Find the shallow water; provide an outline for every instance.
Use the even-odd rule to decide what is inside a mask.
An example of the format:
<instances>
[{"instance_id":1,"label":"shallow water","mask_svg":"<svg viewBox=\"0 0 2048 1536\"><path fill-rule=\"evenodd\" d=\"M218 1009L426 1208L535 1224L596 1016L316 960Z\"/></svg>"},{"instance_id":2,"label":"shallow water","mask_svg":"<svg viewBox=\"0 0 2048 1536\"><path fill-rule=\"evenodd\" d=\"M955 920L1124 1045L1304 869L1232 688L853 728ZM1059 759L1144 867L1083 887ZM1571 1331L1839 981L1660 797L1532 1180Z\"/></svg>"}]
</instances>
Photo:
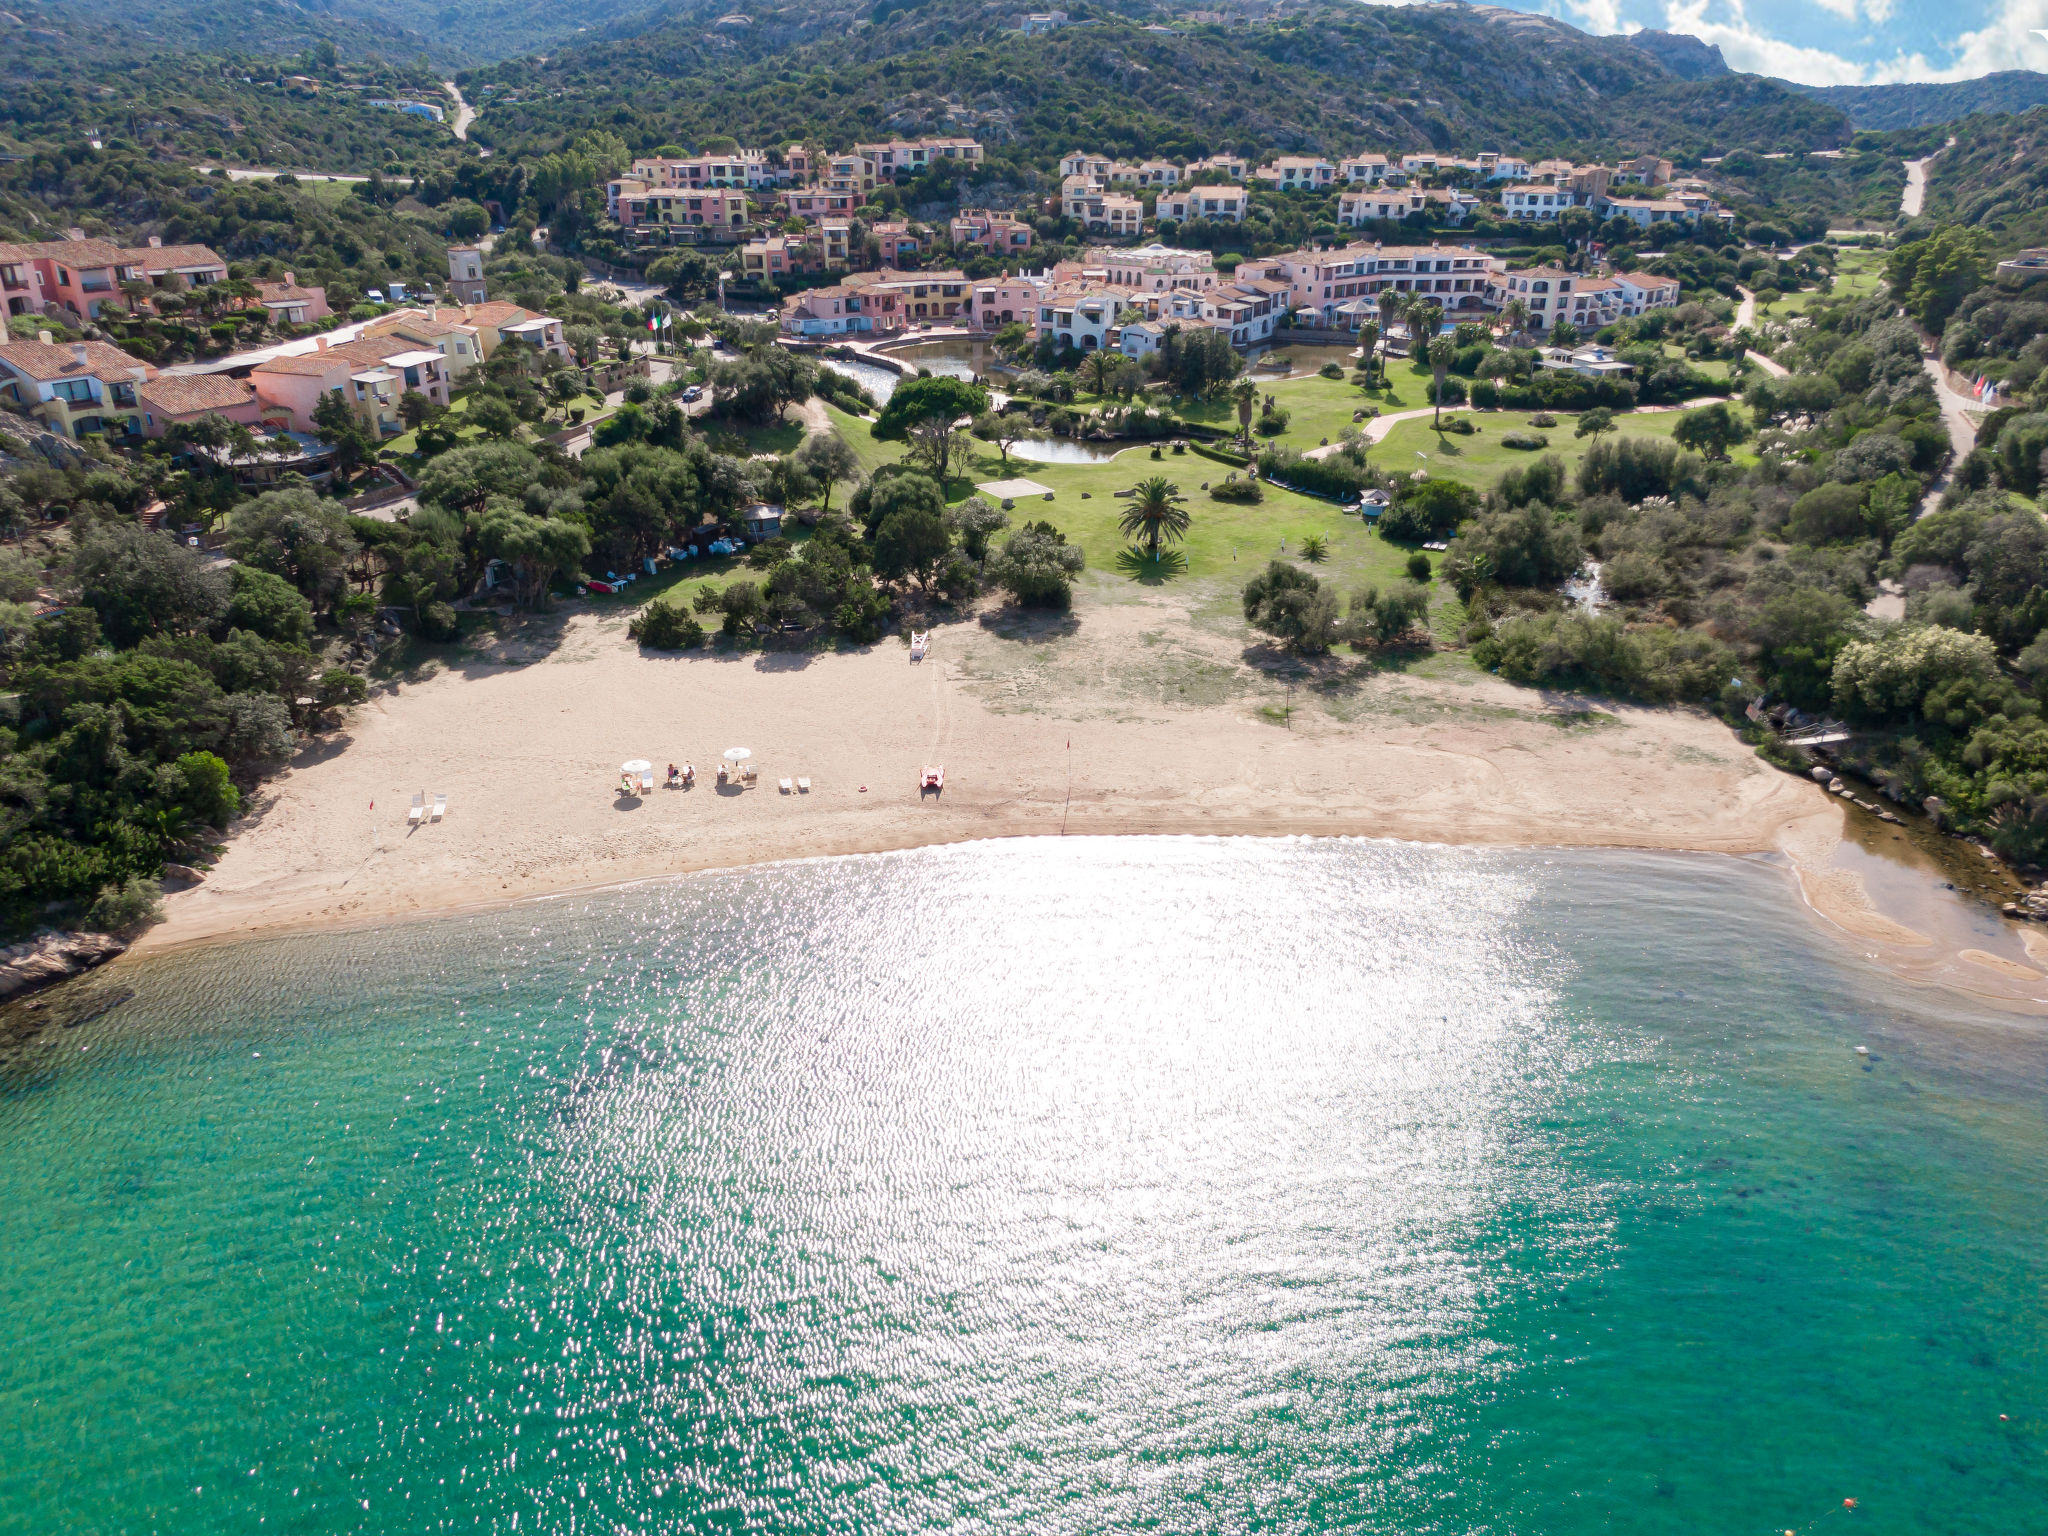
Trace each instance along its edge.
<instances>
[{"instance_id":1,"label":"shallow water","mask_svg":"<svg viewBox=\"0 0 2048 1536\"><path fill-rule=\"evenodd\" d=\"M178 954L116 969L132 1001L26 1047L0 1093L0 1530L847 1531L922 1529L1445 1532L2023 1531L2047 1508L2048 1034L1870 968L1805 915L1775 867L1706 857L1473 851L1349 842L1072 839L989 843L696 877L483 915Z\"/></svg>"},{"instance_id":2,"label":"shallow water","mask_svg":"<svg viewBox=\"0 0 2048 1536\"><path fill-rule=\"evenodd\" d=\"M1082 442L1067 438L1022 439L1011 446L1010 455L1015 458L1047 463L1102 463L1112 461L1119 453L1145 445L1128 442L1109 444Z\"/></svg>"}]
</instances>

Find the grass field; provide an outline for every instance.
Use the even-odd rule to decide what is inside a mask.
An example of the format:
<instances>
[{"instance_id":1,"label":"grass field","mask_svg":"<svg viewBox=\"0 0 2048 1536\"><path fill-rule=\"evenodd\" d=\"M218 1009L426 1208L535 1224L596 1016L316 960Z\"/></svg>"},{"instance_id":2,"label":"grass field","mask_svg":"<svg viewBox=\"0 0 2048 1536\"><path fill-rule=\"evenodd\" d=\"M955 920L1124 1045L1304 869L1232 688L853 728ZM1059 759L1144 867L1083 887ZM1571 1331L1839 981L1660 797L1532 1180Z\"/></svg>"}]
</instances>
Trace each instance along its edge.
<instances>
[{"instance_id":1,"label":"grass field","mask_svg":"<svg viewBox=\"0 0 2048 1536\"><path fill-rule=\"evenodd\" d=\"M1884 253L1859 250L1841 252L1836 268L1836 280L1833 293L1824 295L1812 289L1789 294L1773 305L1759 307L1759 314L1781 319L1801 314L1816 304L1844 297L1862 298L1878 290L1883 282Z\"/></svg>"},{"instance_id":2,"label":"grass field","mask_svg":"<svg viewBox=\"0 0 2048 1536\"><path fill-rule=\"evenodd\" d=\"M1398 423L1371 456L1378 466L1399 474L1419 469L1484 489L1494 486L1508 467L1529 462L1547 453L1556 454L1574 471L1590 446L1591 439L1575 438L1576 416L1556 415L1557 427L1533 428L1529 412L1470 412L1477 431L1472 437L1435 432L1427 418ZM1615 417L1616 436L1669 439L1680 417L1679 412L1627 413ZM1501 438L1517 429L1549 438L1548 447L1540 452L1503 447ZM1737 448L1733 456L1737 463L1755 463L1754 457Z\"/></svg>"},{"instance_id":3,"label":"grass field","mask_svg":"<svg viewBox=\"0 0 2048 1536\"><path fill-rule=\"evenodd\" d=\"M469 398L465 396L455 400L450 407L450 418L454 421L457 437L464 443L480 440L483 435L481 429L465 424ZM384 442L379 456L388 460L412 456L417 450L416 432L409 430ZM604 398L600 395L585 393L568 402L570 408L581 407L586 411L585 423L595 422L606 414ZM558 430L554 425L548 424L546 430Z\"/></svg>"}]
</instances>

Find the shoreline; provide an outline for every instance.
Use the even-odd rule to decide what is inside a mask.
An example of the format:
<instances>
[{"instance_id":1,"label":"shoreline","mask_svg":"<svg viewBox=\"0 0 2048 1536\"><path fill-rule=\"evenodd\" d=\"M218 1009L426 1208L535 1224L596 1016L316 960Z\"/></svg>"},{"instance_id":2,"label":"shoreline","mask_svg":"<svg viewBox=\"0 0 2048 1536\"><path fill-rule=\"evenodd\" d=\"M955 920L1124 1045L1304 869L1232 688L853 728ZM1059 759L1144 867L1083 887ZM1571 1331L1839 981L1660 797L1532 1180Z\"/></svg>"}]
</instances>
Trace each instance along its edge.
<instances>
[{"instance_id":1,"label":"shoreline","mask_svg":"<svg viewBox=\"0 0 2048 1536\"><path fill-rule=\"evenodd\" d=\"M1873 866L1843 867L1848 811L1814 784L1765 765L1719 721L1695 710L1641 708L1515 688L1442 655L1406 671L1331 661L1287 682L1190 595L1091 602L1073 614L1020 622L989 612L939 625L930 660L915 666L897 638L858 651L648 654L625 639L625 614L576 613L517 626L361 707L342 734L316 743L254 797L205 883L166 896L166 919L131 947L136 958L248 938L473 913L696 873L1018 836L1337 836L1452 846L1784 855L1804 903L1860 946L1898 952L1915 972L1929 953L1977 949L2028 978L1976 964L1955 974L2048 1004L2048 983L2016 936L1955 943L1918 908L1941 890L1868 892ZM697 788L620 797L617 765L628 758L697 763ZM720 751L750 746L762 777L745 791L710 783ZM447 819L406 826L413 792L449 795ZM942 797L916 788L925 764L948 768ZM779 792L781 777L811 777L812 793Z\"/></svg>"}]
</instances>

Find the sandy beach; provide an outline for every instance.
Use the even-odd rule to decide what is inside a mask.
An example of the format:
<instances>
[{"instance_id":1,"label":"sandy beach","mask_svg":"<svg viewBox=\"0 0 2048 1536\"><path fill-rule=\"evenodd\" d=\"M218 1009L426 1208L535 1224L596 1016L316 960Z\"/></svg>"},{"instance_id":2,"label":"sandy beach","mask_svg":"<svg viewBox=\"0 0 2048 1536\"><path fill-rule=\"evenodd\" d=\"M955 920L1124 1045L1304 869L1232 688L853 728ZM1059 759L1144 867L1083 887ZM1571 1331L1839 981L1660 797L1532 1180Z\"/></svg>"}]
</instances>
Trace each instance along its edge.
<instances>
[{"instance_id":1,"label":"sandy beach","mask_svg":"<svg viewBox=\"0 0 2048 1536\"><path fill-rule=\"evenodd\" d=\"M863 652L657 655L627 640L622 615L536 619L439 674L380 695L257 795L207 883L167 898L168 920L144 938L144 950L290 927L379 921L699 869L999 836L1115 833L1357 835L1472 844L1612 846L1745 852L1828 845L1843 812L1815 788L1763 765L1719 723L1692 711L1619 708L1514 688L1441 658L1410 676L1334 660L1289 688L1246 660L1240 631L1170 598L1087 603L1073 617L1022 624L999 610L940 629L922 665L893 637ZM617 765L634 757L697 765L696 789L619 796ZM721 750L751 747L762 776L744 792L712 782ZM412 791L449 796L446 820L407 829ZM944 795L919 794L923 765L945 765ZM782 794L778 779L810 778L810 794Z\"/></svg>"}]
</instances>

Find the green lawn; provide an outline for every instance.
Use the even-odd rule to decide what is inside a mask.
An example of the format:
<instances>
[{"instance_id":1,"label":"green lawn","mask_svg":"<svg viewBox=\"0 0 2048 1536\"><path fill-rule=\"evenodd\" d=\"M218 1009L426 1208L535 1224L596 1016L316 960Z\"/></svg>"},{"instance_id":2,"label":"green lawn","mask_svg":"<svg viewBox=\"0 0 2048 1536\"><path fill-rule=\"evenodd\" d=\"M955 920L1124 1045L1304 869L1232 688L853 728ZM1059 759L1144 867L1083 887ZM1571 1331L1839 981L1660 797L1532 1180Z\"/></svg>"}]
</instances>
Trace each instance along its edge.
<instances>
[{"instance_id":1,"label":"green lawn","mask_svg":"<svg viewBox=\"0 0 2048 1536\"><path fill-rule=\"evenodd\" d=\"M1165 447L1156 462L1147 446L1134 447L1103 464L1041 464L1013 457L1006 472L998 452L976 443L969 474L948 484L949 501L963 500L978 482L1025 477L1052 489L1054 500L1019 500L1011 511L1012 521L1047 520L1082 548L1097 579L1129 580L1118 573L1117 558L1132 542L1116 528L1126 504L1113 494L1155 474L1165 474L1179 485L1193 516L1193 526L1181 549L1189 560L1186 575L1175 580L1240 583L1272 557L1294 553L1309 534L1322 534L1332 551L1320 574L1346 585L1397 578L1409 551L1380 541L1356 516L1345 516L1336 505L1268 486L1263 503L1246 505L1216 501L1201 486L1224 480L1231 470L1225 465L1193 453L1177 455ZM901 444L875 441L866 422L828 407L834 425L853 447L865 471L901 458Z\"/></svg>"},{"instance_id":2,"label":"green lawn","mask_svg":"<svg viewBox=\"0 0 2048 1536\"><path fill-rule=\"evenodd\" d=\"M1810 289L1787 295L1776 304L1759 307L1759 314L1782 319L1803 313L1810 307L1839 298L1861 298L1877 291L1883 284L1884 254L1864 251L1843 252L1837 261L1835 286L1832 293L1826 295Z\"/></svg>"},{"instance_id":3,"label":"green lawn","mask_svg":"<svg viewBox=\"0 0 2048 1536\"><path fill-rule=\"evenodd\" d=\"M1574 471L1592 441L1574 437L1577 417L1557 414L1558 427L1532 428L1529 412L1469 412L1478 431L1471 436L1435 432L1427 418L1397 424L1371 455L1378 466L1398 474L1424 468L1432 475L1454 479L1482 488L1491 488L1510 465L1528 463L1546 452L1558 455ZM1673 412L1643 413L1631 412L1614 417L1618 436L1670 438L1681 413ZM1549 438L1548 447L1540 452L1502 447L1501 438L1516 429ZM1738 448L1733 455L1738 463L1755 463L1755 458Z\"/></svg>"},{"instance_id":4,"label":"green lawn","mask_svg":"<svg viewBox=\"0 0 2048 1536\"><path fill-rule=\"evenodd\" d=\"M417 452L417 432L409 430L386 441L380 453L381 458L392 459L411 456ZM455 400L450 407L450 417L454 418L458 438L464 442L479 440L484 436L480 429L464 423L470 397L465 396ZM582 407L586 410L585 423L589 424L608 414L602 395L586 393L571 400L568 408ZM545 431L560 430L554 424L545 424ZM528 427L529 434L536 429Z\"/></svg>"}]
</instances>

